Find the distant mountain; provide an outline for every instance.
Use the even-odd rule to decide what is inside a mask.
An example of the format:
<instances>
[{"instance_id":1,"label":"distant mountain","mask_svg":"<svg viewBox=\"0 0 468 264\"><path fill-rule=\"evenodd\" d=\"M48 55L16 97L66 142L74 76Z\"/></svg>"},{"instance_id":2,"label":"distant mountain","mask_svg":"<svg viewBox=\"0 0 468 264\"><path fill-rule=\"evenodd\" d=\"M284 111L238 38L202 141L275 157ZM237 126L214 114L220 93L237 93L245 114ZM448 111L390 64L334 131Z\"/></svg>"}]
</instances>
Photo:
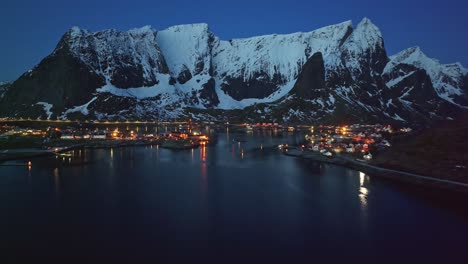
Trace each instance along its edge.
<instances>
[{"instance_id":1,"label":"distant mountain","mask_svg":"<svg viewBox=\"0 0 468 264\"><path fill-rule=\"evenodd\" d=\"M4 95L11 85L11 82L0 82L0 99L3 98Z\"/></svg>"},{"instance_id":2,"label":"distant mountain","mask_svg":"<svg viewBox=\"0 0 468 264\"><path fill-rule=\"evenodd\" d=\"M468 71L458 63L445 65L427 57L417 46L388 57L381 32L369 19L364 18L356 27L349 21L305 33L282 35L271 35L226 41L220 39L210 32L206 24L181 25L158 31L148 26L127 31L107 30L94 33L75 27L66 32L53 52L12 84L1 100L0 115L10 117L93 119L155 119L162 120L187 118L220 120L227 119L280 122L353 122L357 121L422 122L451 118L468 109Z\"/></svg>"}]
</instances>

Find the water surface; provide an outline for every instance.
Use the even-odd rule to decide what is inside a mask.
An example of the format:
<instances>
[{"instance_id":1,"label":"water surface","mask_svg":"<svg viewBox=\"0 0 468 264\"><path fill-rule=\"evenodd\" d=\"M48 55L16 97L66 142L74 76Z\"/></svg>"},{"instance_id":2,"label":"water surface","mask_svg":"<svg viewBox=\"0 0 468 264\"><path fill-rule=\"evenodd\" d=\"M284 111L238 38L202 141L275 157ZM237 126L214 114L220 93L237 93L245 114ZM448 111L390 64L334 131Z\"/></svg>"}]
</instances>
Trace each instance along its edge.
<instances>
[{"instance_id":1,"label":"water surface","mask_svg":"<svg viewBox=\"0 0 468 264\"><path fill-rule=\"evenodd\" d=\"M451 263L467 257L468 218L465 201L441 195L433 196L434 192L396 185L346 168L307 161L281 155L275 148L276 144L299 142L302 134L222 134L218 135L216 144L194 150L174 151L153 146L89 150L77 150L62 156L33 159L30 171L26 166L0 166L0 248L5 256L67 256L86 255L111 256L132 262L137 258L191 257L196 256L228 260L245 256L259 257L263 260L283 257L287 260L302 260L325 259L329 261L406 261L410 260Z\"/></svg>"}]
</instances>

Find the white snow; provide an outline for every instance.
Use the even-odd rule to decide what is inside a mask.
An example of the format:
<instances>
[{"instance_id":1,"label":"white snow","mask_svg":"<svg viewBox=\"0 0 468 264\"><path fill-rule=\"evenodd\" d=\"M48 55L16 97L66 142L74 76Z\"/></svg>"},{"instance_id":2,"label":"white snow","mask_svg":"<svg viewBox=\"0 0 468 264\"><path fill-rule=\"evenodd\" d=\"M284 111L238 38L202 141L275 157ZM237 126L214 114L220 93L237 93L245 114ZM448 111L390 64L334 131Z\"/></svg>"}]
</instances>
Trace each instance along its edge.
<instances>
[{"instance_id":1,"label":"white snow","mask_svg":"<svg viewBox=\"0 0 468 264\"><path fill-rule=\"evenodd\" d=\"M377 26L374 25L368 18L364 18L359 24L340 49L340 51L346 55L345 66L351 71L353 79L355 78L357 74L361 73L363 69L361 69L361 61L366 53L374 51L378 48L383 48L383 41L382 34Z\"/></svg>"},{"instance_id":2,"label":"white snow","mask_svg":"<svg viewBox=\"0 0 468 264\"><path fill-rule=\"evenodd\" d=\"M460 63L448 64L441 64L438 60L427 57L421 50L419 47L413 47L402 51L395 55L390 57L390 60L384 69L383 73L386 74L391 73L395 66L402 63L412 65L420 69L424 69L429 76L438 95L449 102L458 105L454 101L454 97L463 94L461 89L453 86L452 83L461 84L463 78L468 72Z\"/></svg>"},{"instance_id":3,"label":"white snow","mask_svg":"<svg viewBox=\"0 0 468 264\"><path fill-rule=\"evenodd\" d=\"M322 99L319 98L317 99L312 100L314 101L314 103L321 105L322 109L325 107L324 103Z\"/></svg>"},{"instance_id":4,"label":"white snow","mask_svg":"<svg viewBox=\"0 0 468 264\"><path fill-rule=\"evenodd\" d=\"M398 115L399 114L393 113L395 114L391 117L396 120L405 122L407 120L405 120Z\"/></svg>"},{"instance_id":5,"label":"white snow","mask_svg":"<svg viewBox=\"0 0 468 264\"><path fill-rule=\"evenodd\" d=\"M117 96L130 97L140 100L155 97L160 95L162 99L158 101L158 107L175 103L187 96L191 95L192 92L200 90L202 85L208 82L211 77L207 75L200 75L183 84L176 83L175 85L169 85L169 80L170 76L166 74L157 74L156 76L159 81L159 84L147 87L125 88L127 89L118 88L108 82L107 84L102 87L95 90L100 93L104 93L107 92ZM194 106L200 108L204 108L202 104Z\"/></svg>"},{"instance_id":6,"label":"white snow","mask_svg":"<svg viewBox=\"0 0 468 264\"><path fill-rule=\"evenodd\" d=\"M71 51L86 64L98 74L102 75L109 81L116 66L136 67L143 65L143 77L147 80L151 80L151 76L160 71L164 60L158 45L155 40L156 32L149 25L141 28L129 30L128 32L122 32L112 29L94 33L74 27L70 31L70 38L69 42ZM90 49L94 50L96 53L89 52Z\"/></svg>"},{"instance_id":7,"label":"white snow","mask_svg":"<svg viewBox=\"0 0 468 264\"><path fill-rule=\"evenodd\" d=\"M352 26L351 20L342 23L322 28L311 32L303 33L302 32L284 35L275 34L243 39L236 39L229 41L217 41L213 49L213 62L214 70L220 76L224 74L230 77L239 77L245 80L251 79L255 73L266 73L271 79L275 74L279 74L287 81L295 80L303 64L307 61L308 57L312 55L316 52L322 52L325 61L327 60L327 56L337 50L340 42L346 34L348 27ZM305 50L310 50L307 54Z\"/></svg>"},{"instance_id":8,"label":"white snow","mask_svg":"<svg viewBox=\"0 0 468 264\"><path fill-rule=\"evenodd\" d=\"M387 87L391 88L402 81L403 80L410 76L415 72L413 71L409 73L402 76L400 76L394 79L389 81L386 83Z\"/></svg>"},{"instance_id":9,"label":"white snow","mask_svg":"<svg viewBox=\"0 0 468 264\"><path fill-rule=\"evenodd\" d=\"M35 104L40 105L41 105L46 113L47 114L47 118L50 119L52 114L51 109L53 106L52 104L45 102L38 102Z\"/></svg>"},{"instance_id":10,"label":"white snow","mask_svg":"<svg viewBox=\"0 0 468 264\"><path fill-rule=\"evenodd\" d=\"M79 112L80 112L84 115L89 115L88 106L97 99L97 97L93 97L90 101L85 104L78 106L74 106L76 107L67 110L63 113L61 117L64 118L70 113Z\"/></svg>"},{"instance_id":11,"label":"white snow","mask_svg":"<svg viewBox=\"0 0 468 264\"><path fill-rule=\"evenodd\" d=\"M107 84L102 87L95 90L100 93L107 92L117 96L130 97L138 99L142 99L154 97L161 94L166 93L173 93L170 91L175 89L168 84L169 79L169 75L164 75L160 74L162 75L158 75L158 79L161 85L158 84L153 86L148 87L128 88L123 89L115 87L115 86L108 82Z\"/></svg>"},{"instance_id":12,"label":"white snow","mask_svg":"<svg viewBox=\"0 0 468 264\"><path fill-rule=\"evenodd\" d=\"M408 96L410 92L415 88L413 87L407 87L409 88L405 88L405 92L399 97L399 100L404 100L404 97Z\"/></svg>"},{"instance_id":13,"label":"white snow","mask_svg":"<svg viewBox=\"0 0 468 264\"><path fill-rule=\"evenodd\" d=\"M273 102L282 98L287 95L289 91L294 87L294 81L289 82L279 88L276 92L265 98L260 99L254 98L244 99L239 101L234 99L223 91L220 85L221 81L218 79L216 82L216 92L219 99L220 103L216 108L223 109L241 109L254 104L261 103L266 103Z\"/></svg>"},{"instance_id":14,"label":"white snow","mask_svg":"<svg viewBox=\"0 0 468 264\"><path fill-rule=\"evenodd\" d=\"M391 106L389 105L394 105L392 101L392 99L388 99L388 100L386 104L387 108Z\"/></svg>"},{"instance_id":15,"label":"white snow","mask_svg":"<svg viewBox=\"0 0 468 264\"><path fill-rule=\"evenodd\" d=\"M207 24L191 24L187 25L174 26L164 30L157 32L156 40L165 58L171 73L177 77L182 70L186 67L194 76L196 64L200 62L204 62L203 72L208 73L211 61L209 41L210 37L209 29Z\"/></svg>"},{"instance_id":16,"label":"white snow","mask_svg":"<svg viewBox=\"0 0 468 264\"><path fill-rule=\"evenodd\" d=\"M414 111L413 107L412 106L412 102L402 99L403 96L398 99L400 103L402 103L405 108L410 111Z\"/></svg>"}]
</instances>

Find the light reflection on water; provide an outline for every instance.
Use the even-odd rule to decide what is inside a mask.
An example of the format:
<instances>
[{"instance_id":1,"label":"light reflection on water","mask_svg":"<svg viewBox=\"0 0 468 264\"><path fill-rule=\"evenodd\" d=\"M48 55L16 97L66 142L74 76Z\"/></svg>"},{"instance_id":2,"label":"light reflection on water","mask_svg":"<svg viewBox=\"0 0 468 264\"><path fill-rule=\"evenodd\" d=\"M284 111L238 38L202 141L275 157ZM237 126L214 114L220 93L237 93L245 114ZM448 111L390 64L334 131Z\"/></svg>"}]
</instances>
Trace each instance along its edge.
<instances>
[{"instance_id":1,"label":"light reflection on water","mask_svg":"<svg viewBox=\"0 0 468 264\"><path fill-rule=\"evenodd\" d=\"M366 208L367 206L367 199L369 194L369 190L365 187L366 176L367 177L365 173L361 172L359 172L359 179L360 183L359 192L359 198L361 205L362 208Z\"/></svg>"},{"instance_id":2,"label":"light reflection on water","mask_svg":"<svg viewBox=\"0 0 468 264\"><path fill-rule=\"evenodd\" d=\"M54 167L53 174L54 189L56 197L58 199L59 199L60 193L60 182L59 169L57 166L55 169Z\"/></svg>"}]
</instances>

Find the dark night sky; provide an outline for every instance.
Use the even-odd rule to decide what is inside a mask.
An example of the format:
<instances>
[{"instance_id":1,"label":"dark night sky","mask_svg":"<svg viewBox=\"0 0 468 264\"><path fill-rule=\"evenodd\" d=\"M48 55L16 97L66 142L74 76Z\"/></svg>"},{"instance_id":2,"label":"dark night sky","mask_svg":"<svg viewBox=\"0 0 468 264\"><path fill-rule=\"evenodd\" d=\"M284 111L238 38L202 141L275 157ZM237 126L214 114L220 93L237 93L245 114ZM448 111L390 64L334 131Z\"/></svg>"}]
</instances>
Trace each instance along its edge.
<instances>
[{"instance_id":1,"label":"dark night sky","mask_svg":"<svg viewBox=\"0 0 468 264\"><path fill-rule=\"evenodd\" d=\"M409 47L417 45L430 57L438 58L442 63L460 62L468 67L468 33L466 27L468 23L468 1L455 0L435 1L431 0L421 1L394 0L385 2L368 0L340 1L327 0L318 2L307 0L302 1L292 0L285 1L267 0L256 1L252 0L220 1L193 0L189 1L171 0L162 2L155 0L112 1L82 0L78 1L48 0L39 1L27 0L5 0L0 6L0 29L2 36L0 43L0 80L13 80L36 64L51 52L64 32L72 26L77 26L95 31L111 28L125 30L150 24L156 29L163 29L171 25L205 22L209 24L211 31L222 39L240 38L258 35L277 33L291 33L301 31L309 31L328 25L350 20L356 25L363 17L368 17L381 29L389 55Z\"/></svg>"}]
</instances>

